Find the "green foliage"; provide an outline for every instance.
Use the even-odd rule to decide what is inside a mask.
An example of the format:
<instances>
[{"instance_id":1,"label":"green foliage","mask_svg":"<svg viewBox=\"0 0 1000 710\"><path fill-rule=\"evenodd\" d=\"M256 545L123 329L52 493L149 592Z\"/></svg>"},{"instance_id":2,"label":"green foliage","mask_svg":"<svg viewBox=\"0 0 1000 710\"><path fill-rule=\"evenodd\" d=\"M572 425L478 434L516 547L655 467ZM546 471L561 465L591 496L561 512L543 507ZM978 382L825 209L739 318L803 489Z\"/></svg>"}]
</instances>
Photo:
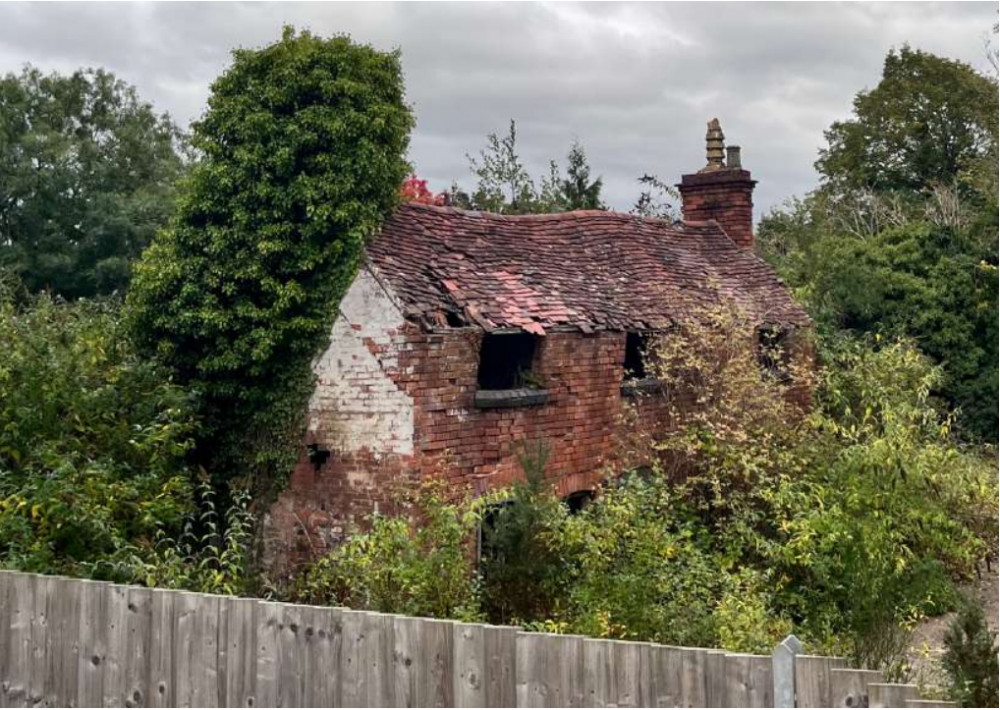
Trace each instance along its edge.
<instances>
[{"instance_id":1,"label":"green foliage","mask_svg":"<svg viewBox=\"0 0 1000 710\"><path fill-rule=\"evenodd\" d=\"M676 206L680 200L680 196L676 188L664 182L655 175L645 174L637 180L642 187L640 194L629 213L644 217L655 217L673 220L678 220L681 216L678 212Z\"/></svg>"},{"instance_id":2,"label":"green foliage","mask_svg":"<svg viewBox=\"0 0 1000 710\"><path fill-rule=\"evenodd\" d=\"M567 568L558 551L556 536L567 515L566 507L550 492L542 477L549 453L543 441L523 445L517 453L526 479L516 482L505 497L501 498L484 518L482 537L483 608L492 623L505 624L551 618L565 590Z\"/></svg>"},{"instance_id":3,"label":"green foliage","mask_svg":"<svg viewBox=\"0 0 1000 710\"><path fill-rule=\"evenodd\" d=\"M80 302L69 304L45 295L24 297L16 305L11 290L0 283L0 342L4 342L4 356L0 364L0 565L35 572L127 579L129 574L122 566L136 547L147 546L159 531L178 530L191 507L191 492L184 460L196 433L190 395L172 383L160 367L137 355L124 335L118 308L114 303Z\"/></svg>"},{"instance_id":4,"label":"green foliage","mask_svg":"<svg viewBox=\"0 0 1000 710\"><path fill-rule=\"evenodd\" d=\"M18 75L9 74L0 79L0 245L0 266L16 272L31 291L50 290L69 299L121 291L129 282L131 263L173 213L176 183L183 171L181 133L167 115L157 115L150 104L141 101L133 88L105 70L79 70L70 75L44 74L29 66Z\"/></svg>"},{"instance_id":5,"label":"green foliage","mask_svg":"<svg viewBox=\"0 0 1000 710\"><path fill-rule=\"evenodd\" d=\"M889 54L881 83L874 90L857 95L854 119L833 125L827 135L830 145L816 165L825 179L819 190L762 219L757 249L775 266L824 329L912 337L945 371L939 394L960 411L959 423L969 437L995 442L998 430L997 352L997 147L996 80L981 76L965 65L906 48Z\"/></svg>"},{"instance_id":6,"label":"green foliage","mask_svg":"<svg viewBox=\"0 0 1000 710\"><path fill-rule=\"evenodd\" d=\"M137 550L133 562L132 577L147 586L181 589L204 593L235 595L248 595L256 591L255 578L251 570L249 551L253 533L254 516L250 511L250 493L245 490L234 490L230 504L222 517L217 510L217 491L206 478L197 485L197 509L190 514L180 535L175 539L161 531L151 549Z\"/></svg>"},{"instance_id":7,"label":"green foliage","mask_svg":"<svg viewBox=\"0 0 1000 710\"><path fill-rule=\"evenodd\" d=\"M414 494L403 493L406 501L401 512L392 516L375 515L369 520L370 531L352 535L332 552L310 566L298 580L293 596L302 601L418 616L478 620L478 591L470 539L479 522L478 508L465 501L457 503L445 501L442 484L432 481L418 488Z\"/></svg>"},{"instance_id":8,"label":"green foliage","mask_svg":"<svg viewBox=\"0 0 1000 710\"><path fill-rule=\"evenodd\" d=\"M394 205L409 167L403 159L413 118L405 103L399 53L385 54L342 37L324 39L286 27L282 40L258 50L235 50L233 64L213 85L206 116L194 126L193 144L204 156L193 170L171 227L161 232L138 264L129 301L132 333L143 349L168 364L181 382L202 392L204 430L197 454L215 476L250 475L260 487L279 483L292 464L301 438L305 405L312 388L311 360L324 345L340 299L356 273L365 240Z\"/></svg>"},{"instance_id":9,"label":"green foliage","mask_svg":"<svg viewBox=\"0 0 1000 710\"><path fill-rule=\"evenodd\" d=\"M590 168L583 147L578 141L574 141L567 156L566 177L559 181L559 199L565 211L580 210L604 210L605 206L602 201L600 195L603 183L600 177L590 181Z\"/></svg>"},{"instance_id":10,"label":"green foliage","mask_svg":"<svg viewBox=\"0 0 1000 710\"><path fill-rule=\"evenodd\" d=\"M1000 672L998 665L998 648L996 642L996 633L989 628L983 610L972 601L966 601L961 608L957 617L952 623L944 638L945 650L943 665L950 677L953 695L965 707L998 707L998 679Z\"/></svg>"},{"instance_id":11,"label":"green foliage","mask_svg":"<svg viewBox=\"0 0 1000 710\"><path fill-rule=\"evenodd\" d=\"M488 134L486 148L481 150L478 158L467 155L471 169L477 180L476 190L470 195L453 185L449 200L457 207L504 214L539 214L581 210L605 210L600 194L603 184L600 176L591 182L590 169L583 147L575 140L567 156L567 167L565 177L554 160L549 163L549 174L541 179L539 189L523 164L517 146L517 129L515 121L511 119L507 135Z\"/></svg>"},{"instance_id":12,"label":"green foliage","mask_svg":"<svg viewBox=\"0 0 1000 710\"><path fill-rule=\"evenodd\" d=\"M477 503L484 524L481 594L470 585L456 589L452 604L465 614L478 608L488 620L556 632L765 652L792 630L817 651L843 653L900 679L908 672L903 661L909 629L918 618L952 609L956 602L955 582L971 580L982 557L995 553L999 518L995 454L957 445L951 434L951 418L937 409L932 394L942 373L908 341L841 339L822 343L822 367L811 412L788 399L807 380L799 365L810 346L799 333L790 336L789 380L763 373L756 353L745 345L753 321L734 307L720 307L690 321L647 349L647 371L665 381L657 411L666 411L672 427L647 427L641 416L626 420L623 459L653 461L649 468L607 480L594 501L573 516L544 482L545 448L540 442L521 451L526 481ZM354 539L323 563L324 593L313 599L406 613L416 602L400 591L422 587L399 581L436 554L460 557L462 531L416 538L409 518L382 518L372 534ZM426 514L462 518L462 509L431 501Z\"/></svg>"},{"instance_id":13,"label":"green foliage","mask_svg":"<svg viewBox=\"0 0 1000 710\"><path fill-rule=\"evenodd\" d=\"M937 183L949 183L962 171L970 168L989 154L991 144L996 142L997 123L997 82L978 73L968 65L904 46L899 52L890 51L885 60L881 82L873 90L859 92L854 101L855 118L834 123L826 133L829 146L821 152L817 168L826 180L848 188L868 188L877 191L919 191Z\"/></svg>"}]
</instances>

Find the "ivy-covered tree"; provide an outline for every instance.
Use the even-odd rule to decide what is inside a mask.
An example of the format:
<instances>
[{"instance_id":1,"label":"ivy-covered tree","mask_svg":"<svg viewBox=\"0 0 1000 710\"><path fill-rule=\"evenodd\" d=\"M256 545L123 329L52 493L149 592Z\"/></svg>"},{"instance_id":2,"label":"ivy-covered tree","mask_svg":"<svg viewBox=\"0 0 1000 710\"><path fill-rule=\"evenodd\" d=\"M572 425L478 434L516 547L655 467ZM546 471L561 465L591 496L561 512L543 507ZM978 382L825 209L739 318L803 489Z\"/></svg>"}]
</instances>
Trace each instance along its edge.
<instances>
[{"instance_id":1,"label":"ivy-covered tree","mask_svg":"<svg viewBox=\"0 0 1000 710\"><path fill-rule=\"evenodd\" d=\"M234 51L233 65L214 82L206 116L194 126L193 143L205 155L193 170L171 227L161 232L138 264L128 302L132 329L139 343L171 366L179 380L201 391L204 426L198 450L201 461L217 476L254 475L259 486L268 484L289 470L302 436L306 404L313 387L311 360L325 344L339 301L356 273L366 239L395 204L409 167L404 158L413 119L406 102L398 52L384 53L341 36L326 39L286 27L281 40L260 49Z\"/></svg>"},{"instance_id":2,"label":"ivy-covered tree","mask_svg":"<svg viewBox=\"0 0 1000 710\"><path fill-rule=\"evenodd\" d=\"M172 214L175 198L175 185L184 168L180 131L166 114L157 114L149 103L141 101L134 88L105 70L84 69L69 75L45 74L29 66L19 74L7 74L0 81L0 265L16 273L31 291L50 290L69 299L113 292L127 286L132 262Z\"/></svg>"}]
</instances>

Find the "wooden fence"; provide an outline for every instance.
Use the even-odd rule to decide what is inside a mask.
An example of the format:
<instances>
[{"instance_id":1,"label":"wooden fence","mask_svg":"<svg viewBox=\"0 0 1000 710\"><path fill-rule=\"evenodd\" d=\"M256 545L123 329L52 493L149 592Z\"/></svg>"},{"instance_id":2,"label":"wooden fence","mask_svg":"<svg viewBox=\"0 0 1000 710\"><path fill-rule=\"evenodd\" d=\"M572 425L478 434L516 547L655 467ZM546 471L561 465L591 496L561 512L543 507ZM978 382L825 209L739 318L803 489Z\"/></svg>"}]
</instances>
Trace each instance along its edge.
<instances>
[{"instance_id":1,"label":"wooden fence","mask_svg":"<svg viewBox=\"0 0 1000 710\"><path fill-rule=\"evenodd\" d=\"M878 672L846 669L840 659L804 656L792 636L769 656L524 632L519 629L155 589L0 571L0 707L172 707L292 707L411 706L440 707L771 707L775 705L809 707L920 706L914 686L884 684Z\"/></svg>"}]
</instances>

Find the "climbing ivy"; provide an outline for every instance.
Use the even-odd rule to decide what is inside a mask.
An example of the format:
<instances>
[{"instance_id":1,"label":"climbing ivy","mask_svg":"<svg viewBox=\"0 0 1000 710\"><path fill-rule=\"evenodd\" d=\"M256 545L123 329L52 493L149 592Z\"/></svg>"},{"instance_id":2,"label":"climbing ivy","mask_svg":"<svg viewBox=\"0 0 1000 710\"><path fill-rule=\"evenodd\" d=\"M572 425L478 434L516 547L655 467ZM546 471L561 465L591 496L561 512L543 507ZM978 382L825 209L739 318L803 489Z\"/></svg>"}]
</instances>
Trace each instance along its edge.
<instances>
[{"instance_id":1,"label":"climbing ivy","mask_svg":"<svg viewBox=\"0 0 1000 710\"><path fill-rule=\"evenodd\" d=\"M193 144L202 156L185 185L174 222L157 237L138 263L128 301L131 329L139 345L172 367L177 380L198 391L204 428L196 456L217 478L252 477L259 487L273 483L289 470L301 439L306 403L313 384L310 360L323 348L338 304L356 272L365 240L395 204L400 186L410 169L404 158L413 119L405 100L399 52L384 53L341 36L325 39L286 26L280 41L260 49L234 51L233 65L214 82L205 117L193 126Z\"/></svg>"}]
</instances>

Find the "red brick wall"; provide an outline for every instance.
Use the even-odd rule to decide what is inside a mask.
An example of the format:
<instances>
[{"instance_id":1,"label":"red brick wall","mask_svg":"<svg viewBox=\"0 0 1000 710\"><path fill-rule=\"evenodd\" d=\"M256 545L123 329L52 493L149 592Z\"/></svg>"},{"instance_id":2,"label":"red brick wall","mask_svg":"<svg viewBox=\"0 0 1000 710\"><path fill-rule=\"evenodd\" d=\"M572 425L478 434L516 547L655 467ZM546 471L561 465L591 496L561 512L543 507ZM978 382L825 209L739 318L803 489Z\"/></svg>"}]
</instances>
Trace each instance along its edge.
<instances>
[{"instance_id":1,"label":"red brick wall","mask_svg":"<svg viewBox=\"0 0 1000 710\"><path fill-rule=\"evenodd\" d=\"M289 562L303 561L326 550L375 509L389 513L393 507L393 482L437 475L446 477L457 493L467 490L477 493L504 486L523 475L514 449L519 442L543 440L549 450L545 474L561 496L594 486L600 478L602 465L613 444L616 423L621 411L621 387L625 339L624 333L551 333L540 339L534 370L550 394L546 405L498 409L478 409L472 404L477 387L478 354L481 333L474 329L460 329L447 333L424 333L410 326L396 338L399 364L385 372L400 389L412 398L415 438L412 456L368 451L341 453L335 450L318 471L304 453L286 488L267 515L268 554L281 569ZM310 441L328 449L323 422L314 422Z\"/></svg>"},{"instance_id":2,"label":"red brick wall","mask_svg":"<svg viewBox=\"0 0 1000 710\"><path fill-rule=\"evenodd\" d=\"M319 382L310 407L310 431L307 441L330 451L330 457L318 468L307 458L305 446L288 485L268 511L265 521L265 566L281 573L330 549L374 511L392 513L399 484L432 476L446 476L456 495L502 487L523 475L515 450L520 442L544 440L549 452L545 473L560 496L594 487L624 433L619 424L625 401L639 402L643 422L663 421L663 399L652 396L627 399L621 393L626 334L618 333L551 332L540 339L533 370L549 392L548 404L505 409L477 409L474 405L482 331L470 328L430 334L404 320L370 279L361 279L345 299L330 348L317 362ZM616 467L638 465L638 461L620 461Z\"/></svg>"},{"instance_id":3,"label":"red brick wall","mask_svg":"<svg viewBox=\"0 0 1000 710\"><path fill-rule=\"evenodd\" d=\"M678 187L682 196L682 212L685 220L696 221L716 220L738 246L750 249L754 247L752 193L755 184L748 171L724 169L713 172L684 175Z\"/></svg>"}]
</instances>

